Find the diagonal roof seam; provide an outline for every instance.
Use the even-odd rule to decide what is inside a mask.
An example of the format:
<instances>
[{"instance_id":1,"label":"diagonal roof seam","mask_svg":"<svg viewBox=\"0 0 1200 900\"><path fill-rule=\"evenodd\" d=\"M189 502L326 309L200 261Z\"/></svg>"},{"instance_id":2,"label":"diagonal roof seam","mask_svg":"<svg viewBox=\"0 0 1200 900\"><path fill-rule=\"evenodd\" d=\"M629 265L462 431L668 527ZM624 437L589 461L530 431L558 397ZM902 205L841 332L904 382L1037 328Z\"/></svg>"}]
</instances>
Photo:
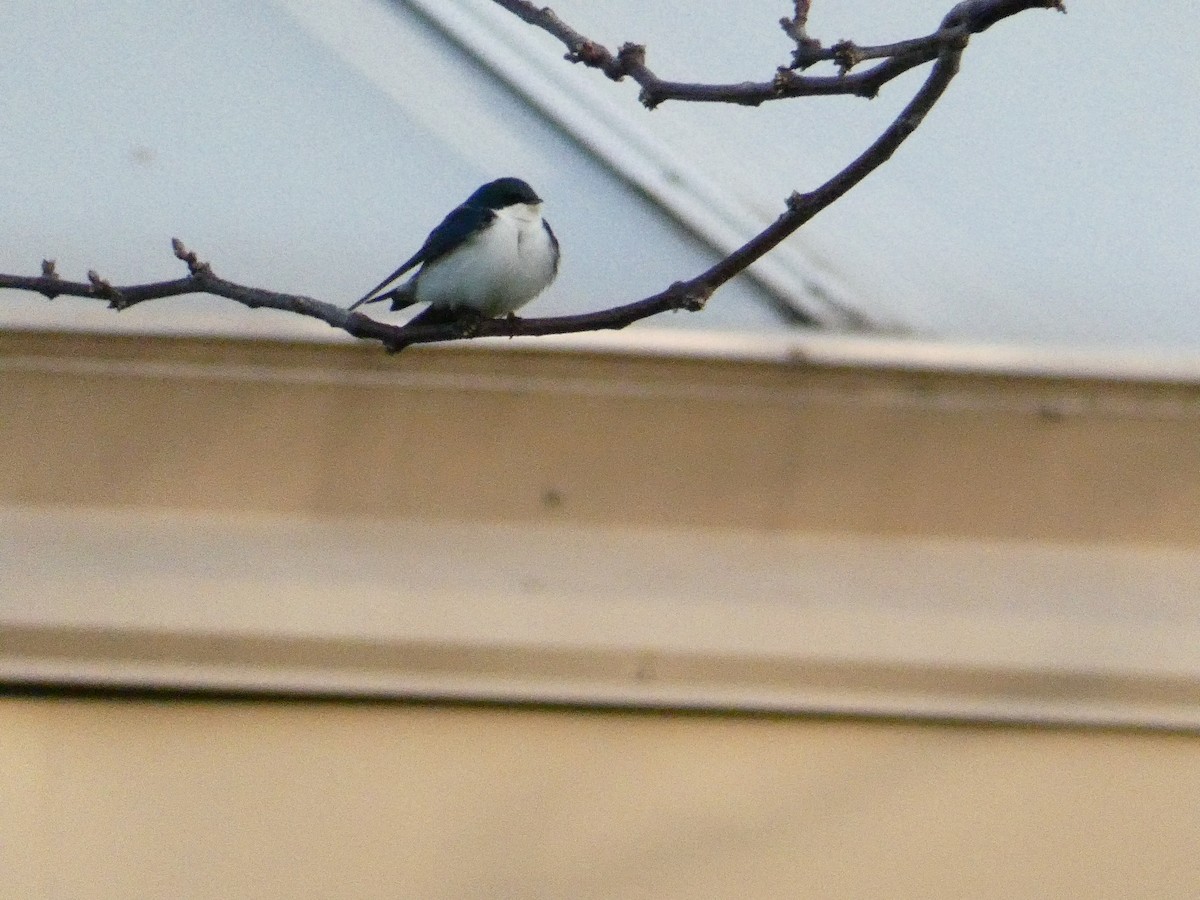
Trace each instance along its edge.
<instances>
[{"instance_id":1,"label":"diagonal roof seam","mask_svg":"<svg viewBox=\"0 0 1200 900\"><path fill-rule=\"evenodd\" d=\"M528 28L491 4L465 0L399 0L501 79L610 170L655 203L676 222L724 257L769 223L683 157L592 86L588 79L564 64L559 53L549 51ZM844 281L818 264L793 245L783 245L751 267L746 274L786 308L799 309L817 321L818 326L863 331L889 330L860 309L865 306ZM778 314L789 319L784 308Z\"/></svg>"}]
</instances>

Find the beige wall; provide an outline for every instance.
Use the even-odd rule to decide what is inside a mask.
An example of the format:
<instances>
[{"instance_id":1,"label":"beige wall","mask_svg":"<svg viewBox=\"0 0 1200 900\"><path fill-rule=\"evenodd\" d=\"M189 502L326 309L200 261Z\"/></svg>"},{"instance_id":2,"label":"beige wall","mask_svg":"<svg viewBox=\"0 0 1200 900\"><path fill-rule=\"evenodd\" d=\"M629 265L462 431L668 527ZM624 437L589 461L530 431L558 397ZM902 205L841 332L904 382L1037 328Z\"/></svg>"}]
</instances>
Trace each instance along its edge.
<instances>
[{"instance_id":1,"label":"beige wall","mask_svg":"<svg viewBox=\"0 0 1200 900\"><path fill-rule=\"evenodd\" d=\"M12 682L523 700L896 715L863 721L377 704L121 702L9 699L0 704L0 898L475 897L1200 897L1200 615L1200 469L1200 388L1191 382L971 374L763 359L724 360L546 353L416 352L393 359L362 347L0 333L0 679ZM901 718L922 717L1171 726L1188 733L917 725Z\"/></svg>"},{"instance_id":2,"label":"beige wall","mask_svg":"<svg viewBox=\"0 0 1200 900\"><path fill-rule=\"evenodd\" d=\"M0 333L0 422L4 427L6 463L0 470L0 503L274 512L288 515L729 527L1019 540L1135 542L1192 548L1200 542L1200 473L1200 385L1165 380L1117 381L1092 378L1032 377L788 361L694 359L629 355L446 349L389 357L370 346L293 346L272 342Z\"/></svg>"},{"instance_id":3,"label":"beige wall","mask_svg":"<svg viewBox=\"0 0 1200 900\"><path fill-rule=\"evenodd\" d=\"M1196 898L1200 892L1200 739L1175 735L684 715L296 703L116 702L9 699L0 703L0 838L6 897L54 900L156 898L706 898Z\"/></svg>"},{"instance_id":4,"label":"beige wall","mask_svg":"<svg viewBox=\"0 0 1200 900\"><path fill-rule=\"evenodd\" d=\"M546 350L541 343L495 353L457 347L388 356L371 347L187 338L0 333L0 555L23 563L0 568L0 679L233 689L853 712L1200 728L1200 468L1200 386L1176 371L1121 379L933 365L837 357L808 344L735 358Z\"/></svg>"}]
</instances>

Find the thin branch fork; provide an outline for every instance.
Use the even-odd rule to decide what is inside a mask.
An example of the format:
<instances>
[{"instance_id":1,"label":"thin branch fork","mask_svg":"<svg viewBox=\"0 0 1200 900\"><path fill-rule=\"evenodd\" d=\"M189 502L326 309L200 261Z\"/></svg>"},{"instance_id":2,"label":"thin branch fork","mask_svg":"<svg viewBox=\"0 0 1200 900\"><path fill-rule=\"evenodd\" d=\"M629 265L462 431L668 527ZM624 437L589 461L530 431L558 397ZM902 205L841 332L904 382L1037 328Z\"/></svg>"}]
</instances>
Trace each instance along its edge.
<instances>
[{"instance_id":1,"label":"thin branch fork","mask_svg":"<svg viewBox=\"0 0 1200 900\"><path fill-rule=\"evenodd\" d=\"M796 43L797 47L793 55L792 68L805 68L821 59L822 46L820 41L807 34L807 21L811 5L810 0L794 0L794 17L780 19L779 24L783 31Z\"/></svg>"},{"instance_id":2,"label":"thin branch fork","mask_svg":"<svg viewBox=\"0 0 1200 900\"><path fill-rule=\"evenodd\" d=\"M794 0L795 16L779 20L782 28L797 44L791 64L779 67L771 81L715 84L663 80L646 65L646 47L635 43L624 43L615 54L565 23L552 9L539 7L530 0L494 0L497 4L532 25L546 31L566 46L566 60L598 69L615 82L630 76L641 88L640 101L651 109L666 101L717 102L756 106L769 101L810 96L853 95L868 98L876 96L883 85L910 69L936 59L943 45L961 40L962 36L981 32L1002 19L1030 8L1054 8L1065 11L1062 0L964 0L947 15L937 32L918 38L880 46L859 46L851 41L841 41L827 48L807 33L807 21L812 0ZM835 62L841 73L835 76L802 76L795 72L822 61ZM881 58L886 61L864 72L850 74L850 70L864 61Z\"/></svg>"},{"instance_id":3,"label":"thin branch fork","mask_svg":"<svg viewBox=\"0 0 1200 900\"><path fill-rule=\"evenodd\" d=\"M41 276L0 275L0 287L35 292L49 298L72 296L102 300L117 311L154 299L200 293L224 297L251 308L270 308L315 318L358 338L380 341L392 353L412 344L491 336L546 335L621 328L645 318L672 310L700 310L719 287L732 279L845 194L886 161L921 123L956 75L969 36L1027 8L1063 8L1052 0L963 0L946 15L934 41L918 38L916 49L907 49L876 67L911 66L905 53L920 55L934 51L934 64L925 82L895 120L865 152L821 186L807 193L794 193L787 199L785 211L768 227L706 271L641 300L586 314L537 318L476 319L435 325L391 325L314 298L245 286L218 277L210 266L176 239L172 243L174 255L188 266L186 278L118 287L90 270L87 283L62 280L52 260L43 260ZM601 68L612 78L619 72L638 78L644 56L631 52L613 57L602 47L578 35L549 10L538 10L522 0L495 0L567 42L581 62ZM808 0L796 0L796 33L802 35ZM712 91L718 86L693 86Z\"/></svg>"}]
</instances>

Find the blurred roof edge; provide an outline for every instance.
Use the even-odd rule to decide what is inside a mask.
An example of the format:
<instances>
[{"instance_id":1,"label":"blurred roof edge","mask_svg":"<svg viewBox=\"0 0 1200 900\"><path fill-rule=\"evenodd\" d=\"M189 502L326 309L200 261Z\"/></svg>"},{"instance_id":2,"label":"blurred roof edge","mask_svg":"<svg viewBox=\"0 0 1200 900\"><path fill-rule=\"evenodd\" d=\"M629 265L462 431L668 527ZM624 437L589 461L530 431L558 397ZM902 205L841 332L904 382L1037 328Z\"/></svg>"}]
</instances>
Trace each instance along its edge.
<instances>
[{"instance_id":1,"label":"blurred roof edge","mask_svg":"<svg viewBox=\"0 0 1200 900\"><path fill-rule=\"evenodd\" d=\"M535 337L490 338L444 345L459 349L526 352L539 351L808 365L816 367L1139 383L1200 384L1200 353L1152 348L1124 348L951 341L922 338L798 331L789 334L640 327L619 331L603 331ZM229 317L178 312L167 326L158 321L140 333L148 336L318 344L363 343L318 321L259 317L255 311L234 309ZM28 321L0 314L0 333L110 334L129 337L131 329L109 310L97 309L94 315L30 327ZM407 352L426 352L419 345Z\"/></svg>"}]
</instances>

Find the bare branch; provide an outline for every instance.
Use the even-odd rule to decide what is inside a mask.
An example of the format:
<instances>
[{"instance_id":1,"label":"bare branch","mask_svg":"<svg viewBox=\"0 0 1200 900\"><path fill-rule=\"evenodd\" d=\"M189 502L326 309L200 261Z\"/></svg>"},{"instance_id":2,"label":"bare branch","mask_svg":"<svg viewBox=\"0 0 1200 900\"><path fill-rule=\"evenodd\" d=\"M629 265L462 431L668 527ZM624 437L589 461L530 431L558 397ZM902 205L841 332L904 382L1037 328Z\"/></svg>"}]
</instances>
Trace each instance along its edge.
<instances>
[{"instance_id":1,"label":"bare branch","mask_svg":"<svg viewBox=\"0 0 1200 900\"><path fill-rule=\"evenodd\" d=\"M701 309L706 298L692 296L685 285L676 285L643 300L597 312L580 315L525 319L516 317L447 324L406 327L380 322L360 313L302 295L288 294L242 285L217 277L208 263L194 263L196 256L177 239L172 241L177 256L195 267L185 279L115 287L93 271L88 273L89 282L64 281L56 274L37 276L0 275L0 287L39 293L47 297L71 296L105 301L119 311L145 301L199 293L222 297L254 309L263 308L275 309L315 318L359 338L377 340L393 352L410 344L454 340L466 337L540 335L625 327L635 321L670 309Z\"/></svg>"},{"instance_id":2,"label":"bare branch","mask_svg":"<svg viewBox=\"0 0 1200 900\"><path fill-rule=\"evenodd\" d=\"M640 100L648 109L668 100L691 102L718 102L756 106L768 101L810 96L851 95L874 98L884 84L914 67L935 60L944 44L957 42L963 34L979 33L1006 17L1031 8L1055 8L1065 11L1061 0L964 0L947 15L938 31L920 38L865 48L845 40L825 49L806 32L810 0L795 0L795 18L781 20L781 26L798 44L791 66L780 67L771 81L713 84L670 81L662 79L646 66L646 48L639 44L624 44L616 56L601 44L577 32L549 8L541 8L528 0L493 0L528 23L549 32L567 47L566 59L599 69L616 82L628 75L641 86ZM821 61L834 61L843 72L836 76L800 76L794 70ZM850 69L868 59L887 60L864 73L848 74Z\"/></svg>"},{"instance_id":3,"label":"bare branch","mask_svg":"<svg viewBox=\"0 0 1200 900\"><path fill-rule=\"evenodd\" d=\"M787 199L785 211L767 228L701 274L641 300L586 314L538 318L475 319L436 325L390 325L313 298L240 285L217 277L210 266L176 239L172 243L174 255L187 265L189 275L177 280L116 287L91 270L86 283L62 280L51 260L43 260L41 277L0 275L0 287L35 292L51 299L63 295L103 300L119 310L153 299L199 293L223 297L252 308L271 308L318 319L353 336L381 342L391 352L413 344L492 336L543 335L621 328L639 320L670 310L700 310L716 291L845 194L890 158L922 121L954 78L970 35L983 31L1002 19L1030 8L1064 8L1053 0L965 0L953 8L933 35L880 48L859 48L847 42L814 52L844 55L844 70L867 58L883 58L884 62L865 72L828 78L806 78L784 69L768 87L761 85L720 86L662 82L645 68L643 47L627 44L615 55L571 29L549 9L539 9L524 0L495 0L525 20L548 31L568 46L568 58L598 68L615 81L629 74L643 86L643 101L652 106L663 99L708 99L724 102L758 103L765 99L819 93L855 93L871 97L884 82L917 65L935 59L926 81L895 120L866 151L823 185L806 193L794 193ZM807 41L808 0L795 0L795 16L786 29L798 42Z\"/></svg>"},{"instance_id":4,"label":"bare branch","mask_svg":"<svg viewBox=\"0 0 1200 900\"><path fill-rule=\"evenodd\" d=\"M510 317L439 325L393 326L312 298L239 285L218 277L176 238L172 242L175 255L188 264L190 276L175 281L115 288L91 271L88 284L63 281L56 276L28 277L0 275L0 287L102 299L121 310L150 299L194 293L205 293L228 298L251 308L272 308L317 318L356 337L378 340L393 352L411 344L490 336L543 335L623 328L638 320L671 310L701 310L714 291L752 264L886 161L915 129L957 72L961 48L946 48L922 88L897 119L866 152L824 185L806 195L792 194L786 212L760 234L702 274L642 300L587 314L539 318Z\"/></svg>"}]
</instances>

